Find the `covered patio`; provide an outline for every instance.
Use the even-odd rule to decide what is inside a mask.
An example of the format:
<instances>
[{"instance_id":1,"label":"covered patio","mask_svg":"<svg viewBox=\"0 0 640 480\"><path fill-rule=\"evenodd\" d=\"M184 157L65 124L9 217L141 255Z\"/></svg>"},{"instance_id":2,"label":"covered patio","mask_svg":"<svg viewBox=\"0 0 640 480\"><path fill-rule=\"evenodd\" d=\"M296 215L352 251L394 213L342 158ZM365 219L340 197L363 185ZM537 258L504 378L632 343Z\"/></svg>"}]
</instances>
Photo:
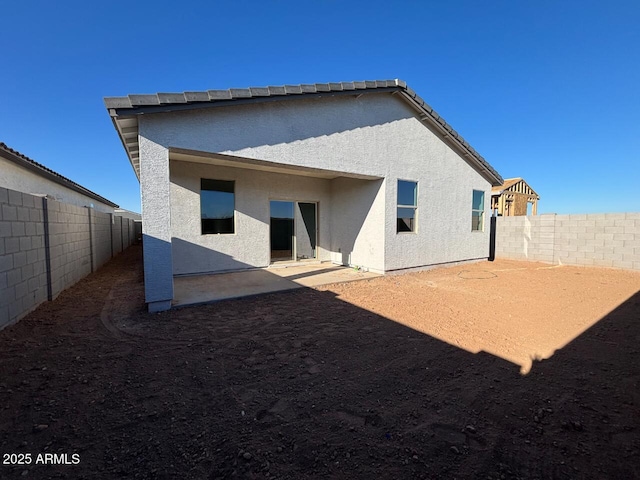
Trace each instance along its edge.
<instances>
[{"instance_id":1,"label":"covered patio","mask_svg":"<svg viewBox=\"0 0 640 480\"><path fill-rule=\"evenodd\" d=\"M378 274L336 265L326 262L314 262L283 265L273 265L267 268L203 275L175 276L173 281L174 287L174 298L171 306L177 307L211 303L218 301L302 288L307 287L316 287L327 284L348 282L369 279L381 276Z\"/></svg>"}]
</instances>

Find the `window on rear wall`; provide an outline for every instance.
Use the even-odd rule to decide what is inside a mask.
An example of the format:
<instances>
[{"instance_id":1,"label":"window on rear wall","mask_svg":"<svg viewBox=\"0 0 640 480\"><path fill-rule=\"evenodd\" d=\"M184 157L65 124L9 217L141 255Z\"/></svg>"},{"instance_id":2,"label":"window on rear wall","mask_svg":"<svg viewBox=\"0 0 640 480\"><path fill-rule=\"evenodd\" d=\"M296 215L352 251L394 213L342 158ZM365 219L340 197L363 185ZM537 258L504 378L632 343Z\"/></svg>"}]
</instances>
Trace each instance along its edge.
<instances>
[{"instance_id":1,"label":"window on rear wall","mask_svg":"<svg viewBox=\"0 0 640 480\"><path fill-rule=\"evenodd\" d=\"M410 232L415 232L417 227L416 221L417 215L417 182L401 180L398 180L397 191L397 233Z\"/></svg>"},{"instance_id":2,"label":"window on rear wall","mask_svg":"<svg viewBox=\"0 0 640 480\"><path fill-rule=\"evenodd\" d=\"M472 209L472 231L484 231L484 191L473 190Z\"/></svg>"},{"instance_id":3,"label":"window on rear wall","mask_svg":"<svg viewBox=\"0 0 640 480\"><path fill-rule=\"evenodd\" d=\"M201 192L200 196L201 204L201 222L202 234L233 234L235 231L235 204L234 181L229 181L206 179L201 179Z\"/></svg>"}]
</instances>

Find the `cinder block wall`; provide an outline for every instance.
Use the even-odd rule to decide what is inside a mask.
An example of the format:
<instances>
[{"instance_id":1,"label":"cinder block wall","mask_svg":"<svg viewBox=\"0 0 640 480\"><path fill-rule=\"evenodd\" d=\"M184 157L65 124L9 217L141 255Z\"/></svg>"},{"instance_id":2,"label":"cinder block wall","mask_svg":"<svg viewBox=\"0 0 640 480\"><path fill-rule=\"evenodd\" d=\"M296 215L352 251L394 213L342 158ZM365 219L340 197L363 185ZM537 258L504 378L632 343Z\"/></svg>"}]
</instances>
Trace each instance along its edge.
<instances>
[{"instance_id":1,"label":"cinder block wall","mask_svg":"<svg viewBox=\"0 0 640 480\"><path fill-rule=\"evenodd\" d=\"M112 258L112 250L111 246L112 238L112 215L105 213L91 210L92 228L92 238L93 270L95 271Z\"/></svg>"},{"instance_id":2,"label":"cinder block wall","mask_svg":"<svg viewBox=\"0 0 640 480\"><path fill-rule=\"evenodd\" d=\"M496 257L547 262L557 264L566 264L590 266L599 266L640 270L640 213L630 213L610 214L557 215L553 214L523 217L498 217L496 231Z\"/></svg>"},{"instance_id":3,"label":"cinder block wall","mask_svg":"<svg viewBox=\"0 0 640 480\"><path fill-rule=\"evenodd\" d=\"M48 208L49 240L51 269L52 295L54 299L65 289L74 284L92 271L89 217L89 209L47 200Z\"/></svg>"},{"instance_id":4,"label":"cinder block wall","mask_svg":"<svg viewBox=\"0 0 640 480\"><path fill-rule=\"evenodd\" d=\"M0 187L0 328L30 311L47 299L47 282L46 253L44 241L43 202L40 198L5 189Z\"/></svg>"},{"instance_id":5,"label":"cinder block wall","mask_svg":"<svg viewBox=\"0 0 640 480\"><path fill-rule=\"evenodd\" d=\"M114 217L113 221L112 230L112 245L113 255L114 255L123 251L122 238L122 223L123 217Z\"/></svg>"},{"instance_id":6,"label":"cinder block wall","mask_svg":"<svg viewBox=\"0 0 640 480\"><path fill-rule=\"evenodd\" d=\"M130 237L129 233L130 229L130 224L129 219L123 218L122 218L122 239L123 249L130 245Z\"/></svg>"},{"instance_id":7,"label":"cinder block wall","mask_svg":"<svg viewBox=\"0 0 640 480\"><path fill-rule=\"evenodd\" d=\"M129 234L123 241L121 225L133 231L132 221L109 213L98 212L91 208L74 206L11 190L0 188L0 329L19 320L46 300L52 300L61 292L104 264L113 256L132 244Z\"/></svg>"}]
</instances>

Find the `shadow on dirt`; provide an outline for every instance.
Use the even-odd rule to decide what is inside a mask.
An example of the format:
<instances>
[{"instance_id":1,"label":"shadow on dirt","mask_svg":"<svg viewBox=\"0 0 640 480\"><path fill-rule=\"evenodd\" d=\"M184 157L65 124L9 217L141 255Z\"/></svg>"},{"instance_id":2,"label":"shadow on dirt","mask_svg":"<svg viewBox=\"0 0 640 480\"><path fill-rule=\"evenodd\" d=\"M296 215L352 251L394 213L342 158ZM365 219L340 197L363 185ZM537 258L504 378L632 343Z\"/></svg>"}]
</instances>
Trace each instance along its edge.
<instances>
[{"instance_id":1,"label":"shadow on dirt","mask_svg":"<svg viewBox=\"0 0 640 480\"><path fill-rule=\"evenodd\" d=\"M142 311L140 250L131 249L53 303L0 334L0 424L2 453L39 452L80 453L80 465L0 466L0 472L17 475L28 469L28 478L124 477L129 478L519 478L636 478L640 477L639 388L640 292L634 295L585 333L522 376L515 365L485 353L472 354L340 300L331 293L307 289L148 315ZM120 332L117 336L99 320L104 308L121 313L108 324ZM116 285L120 295L108 295Z\"/></svg>"}]
</instances>

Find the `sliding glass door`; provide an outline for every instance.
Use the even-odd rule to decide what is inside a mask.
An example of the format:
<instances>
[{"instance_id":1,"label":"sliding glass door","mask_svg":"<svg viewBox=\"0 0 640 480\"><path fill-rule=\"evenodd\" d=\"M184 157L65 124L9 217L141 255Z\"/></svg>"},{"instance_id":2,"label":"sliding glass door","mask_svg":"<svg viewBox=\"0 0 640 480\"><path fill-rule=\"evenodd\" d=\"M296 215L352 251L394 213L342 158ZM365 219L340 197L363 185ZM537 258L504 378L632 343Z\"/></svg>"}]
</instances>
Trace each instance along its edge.
<instances>
[{"instance_id":1,"label":"sliding glass door","mask_svg":"<svg viewBox=\"0 0 640 480\"><path fill-rule=\"evenodd\" d=\"M317 235L316 228L316 203L310 203L298 202L297 205L295 219L295 252L297 260L312 259L316 258L316 239Z\"/></svg>"},{"instance_id":2,"label":"sliding glass door","mask_svg":"<svg viewBox=\"0 0 640 480\"><path fill-rule=\"evenodd\" d=\"M270 234L271 262L315 259L317 255L317 203L301 202L277 201L270 201Z\"/></svg>"},{"instance_id":3,"label":"sliding glass door","mask_svg":"<svg viewBox=\"0 0 640 480\"><path fill-rule=\"evenodd\" d=\"M271 252L271 262L287 260L294 260L294 245L293 241L294 233L294 203L283 201L270 201L270 230Z\"/></svg>"}]
</instances>

